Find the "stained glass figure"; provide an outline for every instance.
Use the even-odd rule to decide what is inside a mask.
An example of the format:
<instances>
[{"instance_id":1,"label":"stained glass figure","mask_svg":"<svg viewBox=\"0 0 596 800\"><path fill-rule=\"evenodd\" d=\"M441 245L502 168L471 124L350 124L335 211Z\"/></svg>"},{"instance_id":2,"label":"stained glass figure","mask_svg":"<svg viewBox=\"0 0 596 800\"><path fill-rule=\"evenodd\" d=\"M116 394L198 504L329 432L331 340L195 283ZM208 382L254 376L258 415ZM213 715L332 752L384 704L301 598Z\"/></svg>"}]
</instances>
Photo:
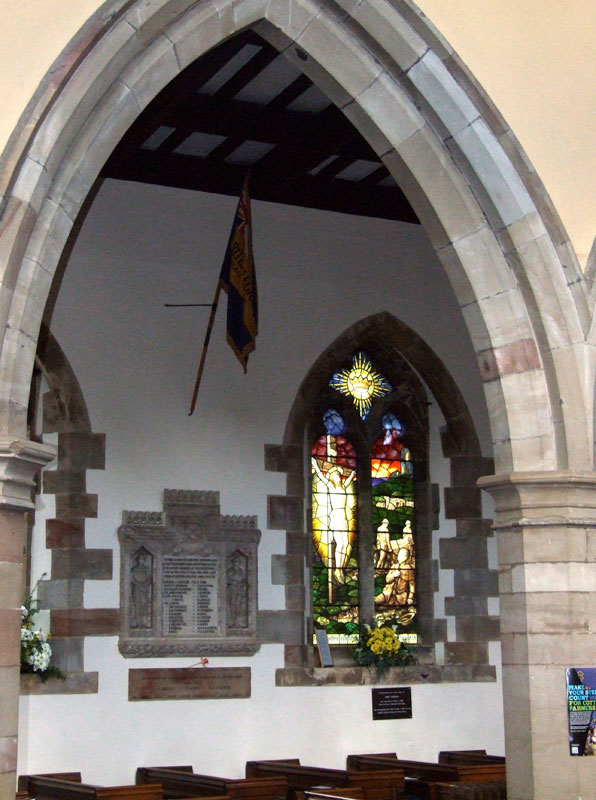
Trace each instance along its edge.
<instances>
[{"instance_id":1,"label":"stained glass figure","mask_svg":"<svg viewBox=\"0 0 596 800\"><path fill-rule=\"evenodd\" d=\"M346 428L339 412L327 412L324 417L327 433L316 440L311 451L312 495L312 528L314 551L313 578L313 612L315 627L322 627L327 631L330 643L336 643L341 636L345 642L351 641L358 621L358 572L354 549L357 525L357 479L356 456L354 448L348 440L337 432Z\"/></svg>"},{"instance_id":2,"label":"stained glass figure","mask_svg":"<svg viewBox=\"0 0 596 800\"><path fill-rule=\"evenodd\" d=\"M365 419L369 412L372 404L372 398L381 397L392 391L391 385L381 374L374 369L371 361L364 353L360 352L353 357L351 369L345 368L335 373L330 380L330 386L340 392L345 396L351 397L362 419Z\"/></svg>"},{"instance_id":3,"label":"stained glass figure","mask_svg":"<svg viewBox=\"0 0 596 800\"><path fill-rule=\"evenodd\" d=\"M373 524L376 536L373 548L373 557L375 569L375 615L378 624L389 623L398 624L405 629L410 627L416 615L416 593L415 548L413 531L414 511L412 463L410 451L401 440L403 426L394 414L386 414L382 420L384 435L373 444L371 455L371 477L373 501Z\"/></svg>"}]
</instances>

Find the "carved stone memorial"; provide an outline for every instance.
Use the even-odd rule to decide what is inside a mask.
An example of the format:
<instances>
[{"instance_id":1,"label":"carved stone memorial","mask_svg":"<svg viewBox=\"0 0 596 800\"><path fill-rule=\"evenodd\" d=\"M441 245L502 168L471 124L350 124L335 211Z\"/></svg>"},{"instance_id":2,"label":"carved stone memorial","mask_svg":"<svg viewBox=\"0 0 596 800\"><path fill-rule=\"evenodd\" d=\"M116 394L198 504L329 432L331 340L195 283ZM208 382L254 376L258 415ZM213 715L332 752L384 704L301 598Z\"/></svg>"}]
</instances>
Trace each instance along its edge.
<instances>
[{"instance_id":1,"label":"carved stone memorial","mask_svg":"<svg viewBox=\"0 0 596 800\"><path fill-rule=\"evenodd\" d=\"M257 555L260 532L256 527L256 517L220 515L219 491L164 490L164 512L123 511L123 525L118 530L121 555L120 601L121 613L120 652L127 657L233 655L253 655L259 648L256 628L257 612Z\"/></svg>"}]
</instances>

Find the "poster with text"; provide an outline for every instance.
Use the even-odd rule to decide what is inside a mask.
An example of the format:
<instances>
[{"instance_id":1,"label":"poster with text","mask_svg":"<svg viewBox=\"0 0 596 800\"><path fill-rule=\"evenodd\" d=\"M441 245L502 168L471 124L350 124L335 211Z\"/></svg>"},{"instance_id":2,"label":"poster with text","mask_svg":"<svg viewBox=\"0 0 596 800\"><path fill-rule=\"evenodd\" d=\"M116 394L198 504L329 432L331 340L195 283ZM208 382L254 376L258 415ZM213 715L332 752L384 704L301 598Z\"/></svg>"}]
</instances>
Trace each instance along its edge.
<instances>
[{"instance_id":1,"label":"poster with text","mask_svg":"<svg viewBox=\"0 0 596 800\"><path fill-rule=\"evenodd\" d=\"M575 667L566 669L570 756L596 755L596 668L592 667L581 668Z\"/></svg>"}]
</instances>

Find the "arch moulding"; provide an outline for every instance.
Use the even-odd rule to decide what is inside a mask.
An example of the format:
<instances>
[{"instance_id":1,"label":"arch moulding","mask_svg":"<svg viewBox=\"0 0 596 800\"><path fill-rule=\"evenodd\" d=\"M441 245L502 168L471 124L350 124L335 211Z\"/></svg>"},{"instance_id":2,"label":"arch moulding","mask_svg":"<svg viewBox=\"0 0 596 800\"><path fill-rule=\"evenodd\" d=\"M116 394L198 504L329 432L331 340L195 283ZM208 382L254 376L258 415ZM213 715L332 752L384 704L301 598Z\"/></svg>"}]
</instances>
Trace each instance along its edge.
<instances>
[{"instance_id":1,"label":"arch moulding","mask_svg":"<svg viewBox=\"0 0 596 800\"><path fill-rule=\"evenodd\" d=\"M337 104L382 157L421 218L454 287L476 349L490 412L497 471L589 467L592 452L586 432L566 438L566 426L578 432L590 401L576 353L582 347L589 314L584 285L562 231L558 230L545 200L535 203L534 176L520 168L522 154L513 147L510 134L451 52L413 5L407 2L356 4L326 0L157 0L151 3L113 1L101 6L51 72L30 105L3 158L5 175L0 245L4 258L1 315L5 333L1 352L0 431L23 434L31 372L42 313L59 257L75 218L102 165L129 125L160 89L196 58L239 30L252 25L307 74ZM561 268L561 256L573 267Z\"/></svg>"}]
</instances>

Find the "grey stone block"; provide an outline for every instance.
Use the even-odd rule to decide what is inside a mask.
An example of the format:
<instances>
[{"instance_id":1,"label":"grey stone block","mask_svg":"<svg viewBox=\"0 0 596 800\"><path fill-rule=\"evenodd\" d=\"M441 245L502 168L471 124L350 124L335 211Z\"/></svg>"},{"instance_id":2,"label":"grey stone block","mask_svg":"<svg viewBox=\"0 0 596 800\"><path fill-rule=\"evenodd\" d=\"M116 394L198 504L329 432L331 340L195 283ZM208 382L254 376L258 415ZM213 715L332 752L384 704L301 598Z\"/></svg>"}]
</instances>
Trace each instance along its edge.
<instances>
[{"instance_id":1,"label":"grey stone block","mask_svg":"<svg viewBox=\"0 0 596 800\"><path fill-rule=\"evenodd\" d=\"M481 642L447 642L445 645L445 659L447 664L488 664L488 644Z\"/></svg>"},{"instance_id":2,"label":"grey stone block","mask_svg":"<svg viewBox=\"0 0 596 800\"><path fill-rule=\"evenodd\" d=\"M472 518L470 519L458 519L456 522L456 533L458 537L460 536L466 538L477 536L491 537L494 535L493 528L493 521L489 519Z\"/></svg>"},{"instance_id":3,"label":"grey stone block","mask_svg":"<svg viewBox=\"0 0 596 800\"><path fill-rule=\"evenodd\" d=\"M419 621L418 629L421 641L428 644L438 642L443 642L447 640L447 621L444 619L425 619Z\"/></svg>"},{"instance_id":4,"label":"grey stone block","mask_svg":"<svg viewBox=\"0 0 596 800\"><path fill-rule=\"evenodd\" d=\"M104 469L105 465L105 434L99 434L75 432L58 434L58 461L60 469L69 470Z\"/></svg>"},{"instance_id":5,"label":"grey stone block","mask_svg":"<svg viewBox=\"0 0 596 800\"><path fill-rule=\"evenodd\" d=\"M305 604L306 591L304 585L289 585L285 587L286 609L290 611L297 611L304 614Z\"/></svg>"},{"instance_id":6,"label":"grey stone block","mask_svg":"<svg viewBox=\"0 0 596 800\"><path fill-rule=\"evenodd\" d=\"M500 639L499 617L488 616L471 616L461 617L456 620L456 636L458 641L465 642L474 642L497 641Z\"/></svg>"},{"instance_id":7,"label":"grey stone block","mask_svg":"<svg viewBox=\"0 0 596 800\"><path fill-rule=\"evenodd\" d=\"M304 620L303 615L297 612L266 610L258 611L257 628L259 640L263 643L280 643L290 645L301 645L303 642L303 630Z\"/></svg>"},{"instance_id":8,"label":"grey stone block","mask_svg":"<svg viewBox=\"0 0 596 800\"><path fill-rule=\"evenodd\" d=\"M96 494L71 494L56 494L56 513L57 517L67 520L81 518L97 518L98 499Z\"/></svg>"},{"instance_id":9,"label":"grey stone block","mask_svg":"<svg viewBox=\"0 0 596 800\"><path fill-rule=\"evenodd\" d=\"M466 538L460 537L446 538L439 541L440 564L443 569L471 568L488 568L488 557L486 539L481 537Z\"/></svg>"},{"instance_id":10,"label":"grey stone block","mask_svg":"<svg viewBox=\"0 0 596 800\"><path fill-rule=\"evenodd\" d=\"M265 447L265 468L267 471L286 472L294 472L302 474L303 456L301 448L293 445L275 445L267 444Z\"/></svg>"},{"instance_id":11,"label":"grey stone block","mask_svg":"<svg viewBox=\"0 0 596 800\"><path fill-rule=\"evenodd\" d=\"M55 609L78 608L83 607L84 597L84 580L80 579L51 579L53 580L43 581L38 585L38 598L40 602L40 607L46 609Z\"/></svg>"},{"instance_id":12,"label":"grey stone block","mask_svg":"<svg viewBox=\"0 0 596 800\"><path fill-rule=\"evenodd\" d=\"M480 489L473 486L461 486L459 487L446 487L444 491L445 505L445 516L447 519L470 518L481 518L481 498Z\"/></svg>"},{"instance_id":13,"label":"grey stone block","mask_svg":"<svg viewBox=\"0 0 596 800\"><path fill-rule=\"evenodd\" d=\"M273 585L303 584L304 579L304 560L301 556L273 555L271 558L271 578Z\"/></svg>"},{"instance_id":14,"label":"grey stone block","mask_svg":"<svg viewBox=\"0 0 596 800\"><path fill-rule=\"evenodd\" d=\"M78 494L86 494L86 474L83 470L79 472L70 470L66 471L60 470L44 471L42 475L44 493L49 494L65 494L71 492Z\"/></svg>"},{"instance_id":15,"label":"grey stone block","mask_svg":"<svg viewBox=\"0 0 596 800\"><path fill-rule=\"evenodd\" d=\"M84 548L84 524L80 521L72 521L68 522L56 519L51 519L46 521L46 548L51 549Z\"/></svg>"},{"instance_id":16,"label":"grey stone block","mask_svg":"<svg viewBox=\"0 0 596 800\"><path fill-rule=\"evenodd\" d=\"M483 457L461 456L451 457L450 463L451 469L451 484L455 487L475 485L479 477L494 473L494 463L492 459Z\"/></svg>"},{"instance_id":17,"label":"grey stone block","mask_svg":"<svg viewBox=\"0 0 596 800\"><path fill-rule=\"evenodd\" d=\"M479 569L466 569L456 570L454 576L454 592L456 596L467 596L493 597L498 596L498 574L495 570Z\"/></svg>"},{"instance_id":18,"label":"grey stone block","mask_svg":"<svg viewBox=\"0 0 596 800\"><path fill-rule=\"evenodd\" d=\"M73 673L82 672L84 668L84 637L52 637L51 641L52 655L52 662L65 673Z\"/></svg>"},{"instance_id":19,"label":"grey stone block","mask_svg":"<svg viewBox=\"0 0 596 800\"><path fill-rule=\"evenodd\" d=\"M303 518L303 505L302 498L297 496L274 496L270 495L267 499L267 508L268 528L274 530L294 530L302 528Z\"/></svg>"},{"instance_id":20,"label":"grey stone block","mask_svg":"<svg viewBox=\"0 0 596 800\"><path fill-rule=\"evenodd\" d=\"M112 580L113 551L106 549L72 549L68 550L52 550L52 576L56 579L68 579L73 578L103 580Z\"/></svg>"},{"instance_id":21,"label":"grey stone block","mask_svg":"<svg viewBox=\"0 0 596 800\"><path fill-rule=\"evenodd\" d=\"M445 600L445 613L450 616L479 615L487 614L487 600L483 597L447 597Z\"/></svg>"},{"instance_id":22,"label":"grey stone block","mask_svg":"<svg viewBox=\"0 0 596 800\"><path fill-rule=\"evenodd\" d=\"M42 424L44 433L54 433L75 432L89 426L89 421L83 409L78 408L76 401L72 403L72 396L67 392L53 390L43 394L43 415ZM60 375L64 380L64 372Z\"/></svg>"},{"instance_id":23,"label":"grey stone block","mask_svg":"<svg viewBox=\"0 0 596 800\"><path fill-rule=\"evenodd\" d=\"M293 531L286 534L286 555L299 555L305 558L310 546L310 538L305 536L303 531Z\"/></svg>"}]
</instances>

